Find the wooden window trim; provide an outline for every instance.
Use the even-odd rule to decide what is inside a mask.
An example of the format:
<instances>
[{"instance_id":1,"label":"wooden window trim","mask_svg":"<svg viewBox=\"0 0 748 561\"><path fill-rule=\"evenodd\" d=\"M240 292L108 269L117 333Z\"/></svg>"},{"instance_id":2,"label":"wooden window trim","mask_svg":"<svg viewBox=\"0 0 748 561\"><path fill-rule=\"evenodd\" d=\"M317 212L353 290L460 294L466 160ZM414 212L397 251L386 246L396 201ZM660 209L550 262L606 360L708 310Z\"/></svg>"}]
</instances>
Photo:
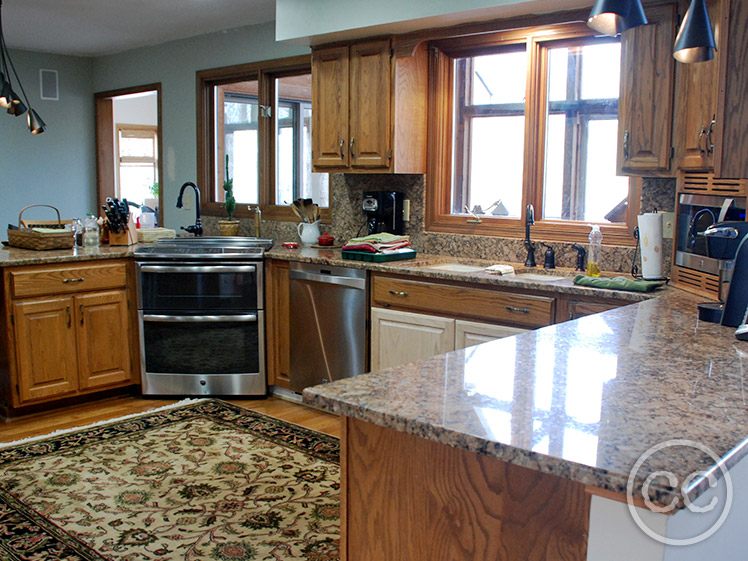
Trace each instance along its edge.
<instances>
[{"instance_id":1,"label":"wooden window trim","mask_svg":"<svg viewBox=\"0 0 748 561\"><path fill-rule=\"evenodd\" d=\"M258 96L261 104L270 106L274 95L272 78L294 75L304 71L311 71L311 54L204 70L196 72L197 126L197 178L201 193L201 211L206 216L225 216L223 202L214 200L215 187L212 180L216 175L215 162L213 158L215 143L212 133L216 125L214 112L215 102L213 91L213 86L240 81L258 80L259 84ZM275 154L271 143L261 143L259 147L259 194L260 206L264 219L280 221L298 222L298 218L288 206L275 204ZM274 119L261 119L259 125L265 138L274 138ZM235 218L248 218L254 216L254 211L249 209L247 204L238 204L234 213ZM329 222L331 219L331 210L324 207L321 211L321 220Z\"/></svg>"},{"instance_id":2,"label":"wooden window trim","mask_svg":"<svg viewBox=\"0 0 748 561\"><path fill-rule=\"evenodd\" d=\"M567 23L463 37L453 37L432 42L429 69L429 138L427 155L427 190L425 216L426 230L431 232L482 235L522 239L525 232L525 207L528 202L534 205L536 217L542 217L544 166L544 148L539 139L545 137L545 119L540 117L546 103L547 57L540 56L541 51L549 42L569 41L595 35L586 25L579 23ZM527 79L525 138L525 154L535 154L535 157L525 157L523 172L523 208L521 217L516 219L484 217L481 224L468 223L465 216L451 214L452 152L453 71L452 58L489 52L498 45L519 44L525 42L529 59ZM636 244L633 231L640 206L641 179L629 178L629 201L626 224L600 225L606 244L632 246ZM537 219L532 231L532 238L558 242L587 242L589 233L588 222Z\"/></svg>"},{"instance_id":3,"label":"wooden window trim","mask_svg":"<svg viewBox=\"0 0 748 561\"><path fill-rule=\"evenodd\" d=\"M117 191L121 199L121 170L122 164L138 163L151 165L154 169L154 175L156 178L156 182L161 182L160 178L158 126L116 123L115 146L115 152L116 156L115 160L117 179ZM142 131L144 134L138 138L148 138L153 140L154 144L154 156L150 157L120 156L120 135L122 131Z\"/></svg>"}]
</instances>

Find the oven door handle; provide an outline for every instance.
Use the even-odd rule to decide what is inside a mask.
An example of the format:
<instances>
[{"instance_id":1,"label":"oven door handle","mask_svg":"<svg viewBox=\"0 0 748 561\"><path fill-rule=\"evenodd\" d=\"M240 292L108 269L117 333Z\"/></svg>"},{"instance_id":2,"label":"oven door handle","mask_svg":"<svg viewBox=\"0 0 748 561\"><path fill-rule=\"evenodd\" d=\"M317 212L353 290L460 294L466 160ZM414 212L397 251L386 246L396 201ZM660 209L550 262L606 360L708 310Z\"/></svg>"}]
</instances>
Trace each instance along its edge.
<instances>
[{"instance_id":1,"label":"oven door handle","mask_svg":"<svg viewBox=\"0 0 748 561\"><path fill-rule=\"evenodd\" d=\"M256 265L221 265L199 266L178 266L156 265L144 265L140 267L140 271L146 273L252 273L256 272Z\"/></svg>"},{"instance_id":2,"label":"oven door handle","mask_svg":"<svg viewBox=\"0 0 748 561\"><path fill-rule=\"evenodd\" d=\"M258 318L257 314L216 315L161 315L143 314L143 321L148 322L188 322L193 323L238 322L257 322Z\"/></svg>"}]
</instances>

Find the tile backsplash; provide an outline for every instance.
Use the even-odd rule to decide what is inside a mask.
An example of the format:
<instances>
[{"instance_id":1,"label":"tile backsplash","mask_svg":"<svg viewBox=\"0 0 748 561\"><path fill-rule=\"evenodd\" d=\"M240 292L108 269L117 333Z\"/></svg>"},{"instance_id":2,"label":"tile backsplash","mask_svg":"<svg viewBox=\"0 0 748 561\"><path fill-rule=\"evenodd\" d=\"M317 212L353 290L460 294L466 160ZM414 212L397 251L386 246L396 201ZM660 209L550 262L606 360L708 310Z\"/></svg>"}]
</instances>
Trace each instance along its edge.
<instances>
[{"instance_id":1,"label":"tile backsplash","mask_svg":"<svg viewBox=\"0 0 748 561\"><path fill-rule=\"evenodd\" d=\"M522 240L487 236L435 233L426 232L424 226L424 204L425 192L424 175L356 174L332 174L330 187L332 212L332 224L323 224L321 231L328 231L338 240L343 241L364 233L365 221L361 208L363 192L371 190L401 190L411 202L410 221L406 223L405 233L411 236L412 245L422 253L451 255L466 258L486 259L505 262L523 262L526 254ZM675 178L645 178L642 185L641 202L642 212L661 211L673 211L675 203ZM602 266L604 270L630 272L636 248L605 245L603 240ZM299 241L295 223L264 221L262 227L262 237L271 237L278 243L285 241ZM577 253L570 245L554 242L557 267L574 267ZM664 245L665 275L669 274L669 267L672 255L672 240L666 239ZM204 217L205 234L217 234L217 217ZM240 235L253 235L253 222L244 219L240 226ZM542 264L542 246L536 253L537 261Z\"/></svg>"}]
</instances>

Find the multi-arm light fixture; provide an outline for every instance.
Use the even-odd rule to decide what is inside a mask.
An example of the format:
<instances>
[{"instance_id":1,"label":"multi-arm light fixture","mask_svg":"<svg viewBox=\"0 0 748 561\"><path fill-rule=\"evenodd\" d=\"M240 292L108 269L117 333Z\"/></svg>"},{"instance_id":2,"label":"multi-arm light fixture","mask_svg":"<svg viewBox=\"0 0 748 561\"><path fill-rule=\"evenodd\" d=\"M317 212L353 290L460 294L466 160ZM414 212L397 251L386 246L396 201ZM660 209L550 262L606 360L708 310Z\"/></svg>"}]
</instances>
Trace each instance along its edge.
<instances>
[{"instance_id":1,"label":"multi-arm light fixture","mask_svg":"<svg viewBox=\"0 0 748 561\"><path fill-rule=\"evenodd\" d=\"M705 0L692 0L680 27L675 43L673 56L680 62L687 63L702 62L711 60L716 46L709 16ZM594 30L607 35L614 36L628 29L648 23L640 0L597 0L588 19L588 26Z\"/></svg>"},{"instance_id":2,"label":"multi-arm light fixture","mask_svg":"<svg viewBox=\"0 0 748 561\"><path fill-rule=\"evenodd\" d=\"M2 0L0 0L0 107L5 108L10 115L19 116L27 112L27 124L30 133L35 135L43 133L46 129L46 125L36 111L30 107L30 103L16 71L7 48L2 26ZM25 100L25 104L14 90L12 86L11 72L15 76L15 80L22 93Z\"/></svg>"}]
</instances>

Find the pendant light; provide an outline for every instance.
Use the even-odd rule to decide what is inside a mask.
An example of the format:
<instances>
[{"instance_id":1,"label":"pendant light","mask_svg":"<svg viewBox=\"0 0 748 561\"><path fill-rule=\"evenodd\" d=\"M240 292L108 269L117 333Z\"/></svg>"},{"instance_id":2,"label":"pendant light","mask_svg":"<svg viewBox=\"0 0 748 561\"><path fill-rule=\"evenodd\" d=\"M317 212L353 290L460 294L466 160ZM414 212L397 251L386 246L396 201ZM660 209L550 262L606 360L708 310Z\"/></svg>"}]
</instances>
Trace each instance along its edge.
<instances>
[{"instance_id":1,"label":"pendant light","mask_svg":"<svg viewBox=\"0 0 748 561\"><path fill-rule=\"evenodd\" d=\"M676 60L683 63L705 62L713 59L716 45L705 0L692 0L683 20L676 38L673 55Z\"/></svg>"},{"instance_id":2,"label":"pendant light","mask_svg":"<svg viewBox=\"0 0 748 561\"><path fill-rule=\"evenodd\" d=\"M597 0L591 12L587 22L588 26L594 30L609 36L615 36L628 29L641 25L645 25L648 23L640 0Z\"/></svg>"},{"instance_id":3,"label":"pendant light","mask_svg":"<svg viewBox=\"0 0 748 561\"><path fill-rule=\"evenodd\" d=\"M31 109L30 103L16 71L8 50L5 39L2 26L2 0L0 0L0 107L6 109L8 114L16 117L27 113L27 125L30 133L35 135L43 133L46 129L46 125L35 110ZM25 100L25 104L13 89L11 78L11 72L15 76L15 80L22 93Z\"/></svg>"}]
</instances>

